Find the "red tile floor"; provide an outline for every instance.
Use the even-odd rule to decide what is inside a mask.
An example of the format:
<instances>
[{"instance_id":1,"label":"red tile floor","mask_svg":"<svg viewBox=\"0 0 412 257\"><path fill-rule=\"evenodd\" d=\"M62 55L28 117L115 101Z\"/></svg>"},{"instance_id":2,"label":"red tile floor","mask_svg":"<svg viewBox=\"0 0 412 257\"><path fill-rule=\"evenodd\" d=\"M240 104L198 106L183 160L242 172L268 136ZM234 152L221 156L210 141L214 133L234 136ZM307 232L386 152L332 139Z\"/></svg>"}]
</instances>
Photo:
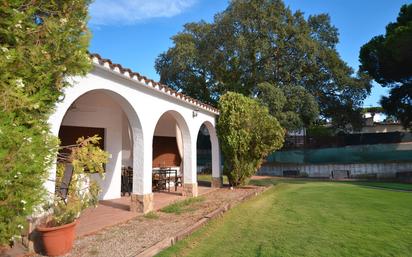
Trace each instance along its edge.
<instances>
[{"instance_id":1,"label":"red tile floor","mask_svg":"<svg viewBox=\"0 0 412 257\"><path fill-rule=\"evenodd\" d=\"M116 224L123 223L142 214L130 212L130 196L125 196L117 199L100 201L96 208L90 208L83 212L81 216L78 220L79 223L76 227L76 236L80 237L92 234L104 228L116 225ZM184 198L181 194L181 187L176 191L154 192L154 209L158 210L176 201ZM213 188L199 186L198 191L200 195L210 192Z\"/></svg>"}]
</instances>

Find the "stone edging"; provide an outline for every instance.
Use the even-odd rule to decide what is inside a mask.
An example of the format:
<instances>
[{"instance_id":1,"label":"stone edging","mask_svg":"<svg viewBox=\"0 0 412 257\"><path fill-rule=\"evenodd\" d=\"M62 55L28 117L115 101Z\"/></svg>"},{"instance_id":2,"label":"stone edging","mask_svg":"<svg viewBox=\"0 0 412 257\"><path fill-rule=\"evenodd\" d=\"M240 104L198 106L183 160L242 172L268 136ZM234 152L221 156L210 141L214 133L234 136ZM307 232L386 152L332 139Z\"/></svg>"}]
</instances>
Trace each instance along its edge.
<instances>
[{"instance_id":1,"label":"stone edging","mask_svg":"<svg viewBox=\"0 0 412 257\"><path fill-rule=\"evenodd\" d=\"M228 203L221 207L220 207L209 213L192 225L186 228L181 230L171 237L166 238L162 240L136 255L136 257L150 257L155 255L167 248L174 245L174 244L190 235L202 227L209 222L221 216L226 212L238 204L254 197L261 194L271 188L273 186L268 186L254 192L244 196L238 201L234 203Z\"/></svg>"}]
</instances>

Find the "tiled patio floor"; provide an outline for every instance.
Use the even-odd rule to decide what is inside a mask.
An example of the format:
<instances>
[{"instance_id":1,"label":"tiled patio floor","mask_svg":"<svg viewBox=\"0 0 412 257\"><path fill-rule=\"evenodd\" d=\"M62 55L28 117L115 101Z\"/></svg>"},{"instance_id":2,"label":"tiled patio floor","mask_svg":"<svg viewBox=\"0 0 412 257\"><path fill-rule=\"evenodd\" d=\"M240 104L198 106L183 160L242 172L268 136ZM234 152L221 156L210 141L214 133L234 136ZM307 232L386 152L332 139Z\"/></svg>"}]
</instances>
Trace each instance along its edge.
<instances>
[{"instance_id":1,"label":"tiled patio floor","mask_svg":"<svg viewBox=\"0 0 412 257\"><path fill-rule=\"evenodd\" d=\"M130 196L125 196L118 199L100 201L99 205L95 208L91 208L84 211L78 221L79 223L76 227L76 236L79 237L92 234L104 228L112 226L121 223L123 223L141 214L130 212ZM178 188L177 192L171 190L171 192L154 192L154 209L158 210L176 201L184 198L181 194L181 188ZM200 195L204 194L213 190L212 188L199 186L198 191Z\"/></svg>"}]
</instances>

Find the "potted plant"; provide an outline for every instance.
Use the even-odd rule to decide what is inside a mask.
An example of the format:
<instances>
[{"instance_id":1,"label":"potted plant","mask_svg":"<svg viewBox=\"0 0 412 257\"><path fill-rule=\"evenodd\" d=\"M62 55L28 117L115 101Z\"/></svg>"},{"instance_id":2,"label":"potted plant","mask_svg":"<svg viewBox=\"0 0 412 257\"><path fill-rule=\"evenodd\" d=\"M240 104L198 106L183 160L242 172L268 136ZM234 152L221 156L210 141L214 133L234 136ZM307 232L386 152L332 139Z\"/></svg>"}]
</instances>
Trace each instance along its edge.
<instances>
[{"instance_id":1,"label":"potted plant","mask_svg":"<svg viewBox=\"0 0 412 257\"><path fill-rule=\"evenodd\" d=\"M76 221L82 211L90 206L95 206L98 202L98 197L100 190L98 183L90 179L90 175L94 173L103 174L104 170L104 165L108 160L108 153L98 147L99 136L85 138L79 138L75 145L66 146L60 147L58 157L58 163L56 175L56 191L53 199L44 206L46 212L49 214L43 223L37 227L37 231L40 232L44 253L49 256L58 256L69 252L72 248L75 236L75 231Z\"/></svg>"}]
</instances>

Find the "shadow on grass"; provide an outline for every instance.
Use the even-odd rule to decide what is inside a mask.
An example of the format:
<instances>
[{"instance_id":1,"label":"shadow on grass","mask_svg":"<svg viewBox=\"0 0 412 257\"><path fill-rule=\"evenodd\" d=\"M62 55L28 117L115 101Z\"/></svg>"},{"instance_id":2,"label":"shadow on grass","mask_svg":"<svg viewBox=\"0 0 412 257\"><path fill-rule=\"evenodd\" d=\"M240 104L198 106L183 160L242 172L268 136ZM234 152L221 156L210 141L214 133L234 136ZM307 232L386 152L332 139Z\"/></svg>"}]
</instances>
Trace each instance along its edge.
<instances>
[{"instance_id":1,"label":"shadow on grass","mask_svg":"<svg viewBox=\"0 0 412 257\"><path fill-rule=\"evenodd\" d=\"M399 191L412 192L412 184L408 183L404 183L389 181L375 181L359 180L355 181L339 180L322 179L314 178L297 178L275 177L271 177L273 178L255 179L250 180L249 185L260 186L266 186L275 185L280 183L291 184L304 184L314 182L322 182L337 183L353 185L368 188L382 189Z\"/></svg>"},{"instance_id":2,"label":"shadow on grass","mask_svg":"<svg viewBox=\"0 0 412 257\"><path fill-rule=\"evenodd\" d=\"M312 182L329 182L329 180L323 179L303 178L280 177L274 177L272 178L256 179L252 179L249 181L249 185L261 186L265 186L274 185L281 183L296 184L304 184Z\"/></svg>"},{"instance_id":3,"label":"shadow on grass","mask_svg":"<svg viewBox=\"0 0 412 257\"><path fill-rule=\"evenodd\" d=\"M296 178L276 177L271 178L259 179L254 179L250 180L249 184L257 186L266 186L275 185L280 183L295 184L304 184L314 182L322 182L335 183L348 184L368 188L382 189L391 190L401 191L412 192L412 184L408 183L393 182L383 181L368 181L364 180L360 181L335 180L326 179L310 178Z\"/></svg>"},{"instance_id":4,"label":"shadow on grass","mask_svg":"<svg viewBox=\"0 0 412 257\"><path fill-rule=\"evenodd\" d=\"M207 187L211 187L211 182L209 181L198 180L197 183L198 181L198 186Z\"/></svg>"},{"instance_id":5,"label":"shadow on grass","mask_svg":"<svg viewBox=\"0 0 412 257\"><path fill-rule=\"evenodd\" d=\"M336 182L354 185L363 187L368 188L382 189L391 190L401 191L412 192L412 184L406 183L394 182L374 181L338 181Z\"/></svg>"}]
</instances>

